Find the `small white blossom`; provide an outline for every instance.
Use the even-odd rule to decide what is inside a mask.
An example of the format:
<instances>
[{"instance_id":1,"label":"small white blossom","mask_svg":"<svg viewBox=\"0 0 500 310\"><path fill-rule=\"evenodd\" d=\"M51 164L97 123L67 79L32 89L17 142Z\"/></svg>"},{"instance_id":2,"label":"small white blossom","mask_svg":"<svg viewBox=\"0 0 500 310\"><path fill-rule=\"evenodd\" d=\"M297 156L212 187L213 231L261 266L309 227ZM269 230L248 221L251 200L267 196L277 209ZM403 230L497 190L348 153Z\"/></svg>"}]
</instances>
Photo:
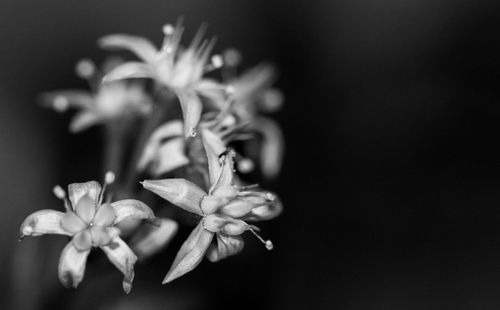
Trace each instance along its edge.
<instances>
[{"instance_id":1,"label":"small white blossom","mask_svg":"<svg viewBox=\"0 0 500 310\"><path fill-rule=\"evenodd\" d=\"M20 236L37 236L47 234L55 234L66 235L72 238L61 254L58 271L61 283L67 287L77 287L83 279L87 257L92 247L99 247L104 251L108 258L124 275L123 288L126 293L130 292L134 275L133 267L138 258L119 236L120 232L116 225L125 220L142 219L154 220L154 215L150 208L140 201L130 199L117 201L112 203L103 203L103 192L99 183L95 181L83 183L73 183L68 186L68 199L61 187L56 187L55 191L58 197L65 201L66 213L54 210L40 210L30 215L25 219L20 228Z\"/></svg>"}]
</instances>

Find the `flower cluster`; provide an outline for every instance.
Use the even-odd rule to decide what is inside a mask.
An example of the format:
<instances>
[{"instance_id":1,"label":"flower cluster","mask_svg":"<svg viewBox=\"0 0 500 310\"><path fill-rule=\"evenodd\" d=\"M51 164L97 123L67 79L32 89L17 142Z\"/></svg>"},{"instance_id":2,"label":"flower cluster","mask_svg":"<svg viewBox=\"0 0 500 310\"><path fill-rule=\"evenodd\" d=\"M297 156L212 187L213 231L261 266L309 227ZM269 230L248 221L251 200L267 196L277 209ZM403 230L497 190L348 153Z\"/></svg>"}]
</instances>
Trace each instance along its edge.
<instances>
[{"instance_id":1,"label":"flower cluster","mask_svg":"<svg viewBox=\"0 0 500 310\"><path fill-rule=\"evenodd\" d=\"M100 71L91 60L80 61L76 67L77 75L90 81L91 91L79 90L65 90L44 93L42 102L60 112L73 108L78 110L70 125L70 131L79 132L94 125L100 125L106 129L104 169L115 171L107 173L104 188L96 181L70 184L67 193L59 186L54 188L55 195L63 201L66 211L42 210L29 215L21 225L21 236L36 236L46 234L68 235L72 239L63 250L59 264L59 278L64 285L75 287L82 281L89 252L94 247L100 247L109 259L124 275L123 290L130 291L134 274L133 267L137 260L155 254L166 246L178 230L178 219L186 216L185 212L169 212L172 218L158 218L153 214L166 203L192 213L196 219L195 228L180 248L163 282L167 283L193 270L205 256L213 263L242 251L244 244L242 234L248 231L259 239L271 251L273 243L262 238L254 222L272 219L282 212L282 204L276 194L243 181L239 173L251 172L258 162L262 176L270 178L275 177L280 169L283 150L283 138L279 125L264 114L274 112L281 107L283 99L281 92L272 87L276 75L273 66L262 64L239 75L236 71L242 57L235 49L228 49L220 55L213 55L214 39L204 39L204 28L200 29L187 47L181 44L184 28L180 22L163 27L164 39L159 49L148 40L138 36L120 34L105 36L98 41L104 49L130 51L138 57L138 61L107 61ZM104 199L106 187L112 183L115 194L121 198L135 197L140 199L124 199L113 202ZM149 191L164 199L162 204L155 203L155 196L147 197ZM140 201L147 198L152 201L152 209ZM141 191L136 184L143 178L142 186L148 191ZM216 69L221 76L219 80L209 76L217 75Z\"/></svg>"}]
</instances>

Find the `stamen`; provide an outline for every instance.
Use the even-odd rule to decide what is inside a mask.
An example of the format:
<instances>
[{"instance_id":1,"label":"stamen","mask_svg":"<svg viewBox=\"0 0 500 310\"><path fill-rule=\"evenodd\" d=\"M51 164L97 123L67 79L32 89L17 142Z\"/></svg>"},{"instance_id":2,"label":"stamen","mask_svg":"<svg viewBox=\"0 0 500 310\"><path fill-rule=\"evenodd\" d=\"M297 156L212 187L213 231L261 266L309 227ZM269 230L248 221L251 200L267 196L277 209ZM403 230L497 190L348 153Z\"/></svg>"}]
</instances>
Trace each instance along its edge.
<instances>
[{"instance_id":1,"label":"stamen","mask_svg":"<svg viewBox=\"0 0 500 310\"><path fill-rule=\"evenodd\" d=\"M54 194L58 199L63 200L65 208L67 211L71 211L71 205L66 195L66 193L63 188L59 185L55 185L57 186L54 186L53 191Z\"/></svg>"},{"instance_id":2,"label":"stamen","mask_svg":"<svg viewBox=\"0 0 500 310\"><path fill-rule=\"evenodd\" d=\"M272 242L273 241L268 240L264 240L255 230L256 227L250 227L249 229L257 238L260 241L264 244L267 250L271 250L275 247L274 246Z\"/></svg>"},{"instance_id":3,"label":"stamen","mask_svg":"<svg viewBox=\"0 0 500 310\"><path fill-rule=\"evenodd\" d=\"M223 60L222 56L218 55L213 55L211 59L212 65L215 69L217 69L223 66L224 63Z\"/></svg>"},{"instance_id":4,"label":"stamen","mask_svg":"<svg viewBox=\"0 0 500 310\"><path fill-rule=\"evenodd\" d=\"M53 108L58 112L63 112L67 110L69 106L69 102L67 98L63 96L56 96L54 99L53 104Z\"/></svg>"},{"instance_id":5,"label":"stamen","mask_svg":"<svg viewBox=\"0 0 500 310\"><path fill-rule=\"evenodd\" d=\"M114 173L111 171L109 171L105 173L104 184L100 194L99 196L98 205L100 206L102 204L105 192L108 186L114 182L116 177Z\"/></svg>"},{"instance_id":6,"label":"stamen","mask_svg":"<svg viewBox=\"0 0 500 310\"><path fill-rule=\"evenodd\" d=\"M96 70L94 63L91 60L87 59L81 59L76 65L75 70L78 76L82 78L87 79L91 78L94 74Z\"/></svg>"},{"instance_id":7,"label":"stamen","mask_svg":"<svg viewBox=\"0 0 500 310\"><path fill-rule=\"evenodd\" d=\"M105 184L111 184L115 181L115 177L116 177L114 173L110 171L108 171L107 173L106 171L105 178Z\"/></svg>"},{"instance_id":8,"label":"stamen","mask_svg":"<svg viewBox=\"0 0 500 310\"><path fill-rule=\"evenodd\" d=\"M173 35L175 32L175 27L170 24L166 24L165 26L164 24L162 31L163 29L163 33L167 36Z\"/></svg>"}]
</instances>

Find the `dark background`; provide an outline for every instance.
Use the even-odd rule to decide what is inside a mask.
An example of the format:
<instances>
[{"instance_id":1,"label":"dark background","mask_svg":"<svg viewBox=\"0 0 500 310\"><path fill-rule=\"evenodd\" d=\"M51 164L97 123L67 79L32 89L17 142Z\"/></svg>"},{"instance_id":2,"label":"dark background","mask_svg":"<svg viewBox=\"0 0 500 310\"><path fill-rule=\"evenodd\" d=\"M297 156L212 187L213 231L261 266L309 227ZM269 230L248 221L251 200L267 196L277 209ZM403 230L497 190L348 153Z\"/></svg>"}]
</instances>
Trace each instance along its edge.
<instances>
[{"instance_id":1,"label":"dark background","mask_svg":"<svg viewBox=\"0 0 500 310\"><path fill-rule=\"evenodd\" d=\"M0 307L16 309L235 309L500 309L500 121L499 75L500 71L500 3L496 1L393 0L229 1L107 1L36 1L2 0L0 9L0 193L2 197L0 223ZM217 50L231 46L243 50L244 66L251 66L263 59L275 62L281 73L278 85L286 93L285 109L276 115L286 132L287 150L283 173L277 181L264 184L281 195L286 209L280 218L262 227L277 247L270 253L249 236L245 252L219 264L202 263L195 272L167 286L159 285L174 255L169 253L138 267L134 290L128 297L120 291L120 273L107 262L89 267L79 290L64 290L57 281L57 260L65 241L57 237L32 238L18 245L17 228L26 215L40 208L61 208L60 204L51 194L52 185L101 178L99 167L88 165L98 161L102 150L96 129L77 136L65 131L69 118L41 108L35 98L42 91L86 86L73 75L73 65L81 57L104 58L94 42L102 35L117 32L134 33L161 41L161 26L183 14L189 38L203 21L208 23L209 34L218 35ZM183 240L178 240L169 248L175 251Z\"/></svg>"}]
</instances>

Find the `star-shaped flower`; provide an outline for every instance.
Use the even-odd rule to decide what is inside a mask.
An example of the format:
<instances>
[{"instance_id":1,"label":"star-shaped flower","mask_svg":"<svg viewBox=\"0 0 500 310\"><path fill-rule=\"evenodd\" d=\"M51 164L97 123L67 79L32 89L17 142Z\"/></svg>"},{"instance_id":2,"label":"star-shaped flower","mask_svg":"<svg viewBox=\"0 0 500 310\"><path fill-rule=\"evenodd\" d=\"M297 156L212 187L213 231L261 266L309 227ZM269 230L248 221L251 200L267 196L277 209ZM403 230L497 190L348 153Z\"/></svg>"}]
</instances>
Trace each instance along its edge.
<instances>
[{"instance_id":1,"label":"star-shaped flower","mask_svg":"<svg viewBox=\"0 0 500 310\"><path fill-rule=\"evenodd\" d=\"M30 215L25 219L20 228L20 236L37 236L47 234L58 234L73 237L63 250L60 258L58 272L61 283L67 287L77 287L83 279L87 257L92 247L98 247L102 249L109 259L124 275L123 288L126 293L130 292L134 275L134 267L137 257L127 245L119 236L120 232L116 225L125 220L142 219L155 219L152 210L142 202L132 199L122 200L111 203L103 203L103 191L100 184L95 181L81 183L73 183L68 186L68 201L65 191L57 185L54 190L55 194L65 202L66 212L46 209L38 211ZM112 178L109 174L107 179Z\"/></svg>"},{"instance_id":2,"label":"star-shaped flower","mask_svg":"<svg viewBox=\"0 0 500 310\"><path fill-rule=\"evenodd\" d=\"M167 283L194 269L206 254L209 260L214 262L235 254L242 250L244 243L240 235L248 230L254 234L265 244L267 249L272 249L273 245L270 241L265 241L256 233L257 227L247 224L247 221L267 220L276 217L282 210L281 204L275 195L269 192L260 191L236 185L233 164L234 153L226 150L225 145L217 136L208 130L202 129L204 147L207 153L209 176L211 185L208 193L190 181L183 179L147 180L142 183L144 187L172 203L201 217L199 223L181 247L163 283ZM212 245L212 241L215 236L217 245Z\"/></svg>"},{"instance_id":3,"label":"star-shaped flower","mask_svg":"<svg viewBox=\"0 0 500 310\"><path fill-rule=\"evenodd\" d=\"M84 59L79 62L76 67L77 74L81 77L87 79L92 86L93 91L79 90L66 90L47 92L41 95L43 102L50 107L53 107L56 111L63 112L70 108L74 108L79 110L71 122L70 127L70 132L79 132L98 124L104 124L111 121L120 121L127 118L146 115L150 113L152 109L152 100L139 83L129 83L121 81L107 84L98 84L94 87L94 81L101 75L97 71L94 64L90 60Z\"/></svg>"},{"instance_id":4,"label":"star-shaped flower","mask_svg":"<svg viewBox=\"0 0 500 310\"><path fill-rule=\"evenodd\" d=\"M214 44L214 40L202 40L203 34L203 27L197 34L191 43L187 48L181 48L180 43L184 28L180 22L175 27L171 25L165 25L163 29L165 36L162 46L159 50L147 39L135 36L119 34L106 36L100 39L99 43L101 47L108 49L123 49L131 51L143 61L132 61L124 63L113 70L104 77L104 82L133 78L151 78L174 92L179 99L184 119L184 137L195 136L197 126L201 116L203 107L200 96L208 98L215 104L224 100L226 87L212 80L202 77L207 72L222 66L222 57L214 56L209 63L210 54Z\"/></svg>"}]
</instances>

